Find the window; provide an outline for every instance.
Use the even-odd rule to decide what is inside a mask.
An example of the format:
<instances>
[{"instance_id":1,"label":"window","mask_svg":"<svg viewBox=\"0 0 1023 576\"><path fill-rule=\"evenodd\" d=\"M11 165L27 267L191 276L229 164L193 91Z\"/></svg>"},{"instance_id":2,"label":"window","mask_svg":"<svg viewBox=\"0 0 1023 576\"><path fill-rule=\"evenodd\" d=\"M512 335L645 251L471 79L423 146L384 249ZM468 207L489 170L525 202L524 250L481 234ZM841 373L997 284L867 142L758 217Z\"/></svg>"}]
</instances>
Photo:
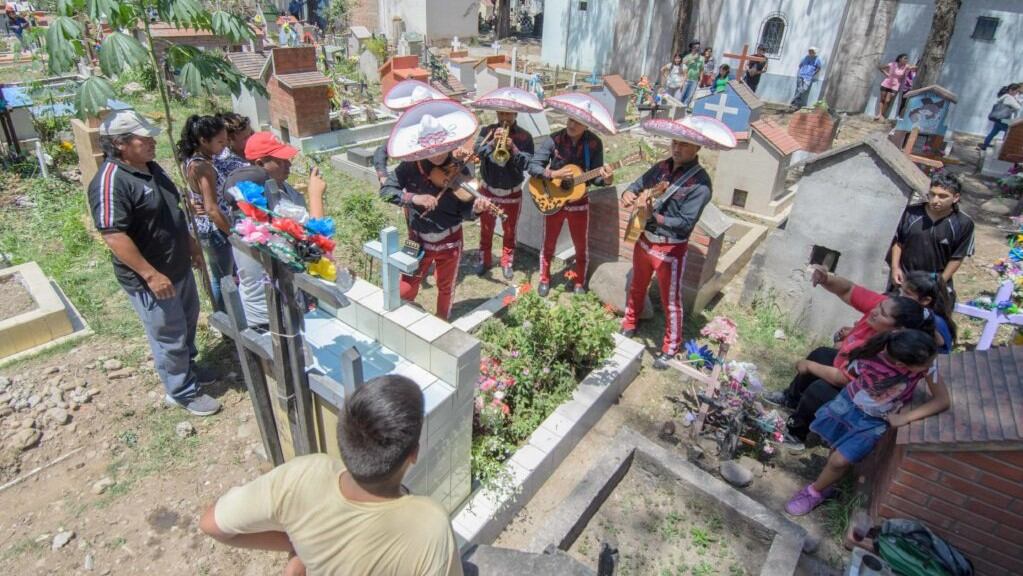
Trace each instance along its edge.
<instances>
[{"instance_id":1,"label":"window","mask_svg":"<svg viewBox=\"0 0 1023 576\"><path fill-rule=\"evenodd\" d=\"M748 191L743 190L739 189L733 189L732 207L733 206L740 208L745 208L748 196Z\"/></svg>"},{"instance_id":2,"label":"window","mask_svg":"<svg viewBox=\"0 0 1023 576\"><path fill-rule=\"evenodd\" d=\"M994 42L997 29L1000 23L1000 18L981 16L977 18L974 32L973 30L972 38L979 41L990 42Z\"/></svg>"},{"instance_id":3,"label":"window","mask_svg":"<svg viewBox=\"0 0 1023 576\"><path fill-rule=\"evenodd\" d=\"M830 272L835 272L840 253L825 247L815 245L812 249L810 260L810 265L822 265Z\"/></svg>"},{"instance_id":4,"label":"window","mask_svg":"<svg viewBox=\"0 0 1023 576\"><path fill-rule=\"evenodd\" d=\"M762 26L760 38L758 44L764 46L766 55L775 56L780 54L786 26L785 20L779 15L773 15L766 20Z\"/></svg>"},{"instance_id":5,"label":"window","mask_svg":"<svg viewBox=\"0 0 1023 576\"><path fill-rule=\"evenodd\" d=\"M586 0L580 0L579 3L579 10L582 11L587 11L588 7L588 1Z\"/></svg>"}]
</instances>

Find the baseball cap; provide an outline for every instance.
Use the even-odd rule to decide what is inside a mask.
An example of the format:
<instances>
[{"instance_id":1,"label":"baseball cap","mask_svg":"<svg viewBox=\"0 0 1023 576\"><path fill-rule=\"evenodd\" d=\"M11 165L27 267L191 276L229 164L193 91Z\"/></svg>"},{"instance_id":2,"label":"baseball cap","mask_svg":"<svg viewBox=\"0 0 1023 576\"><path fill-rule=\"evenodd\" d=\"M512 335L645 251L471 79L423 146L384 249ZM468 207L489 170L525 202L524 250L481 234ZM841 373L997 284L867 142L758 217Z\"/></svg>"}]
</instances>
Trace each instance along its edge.
<instances>
[{"instance_id":1,"label":"baseball cap","mask_svg":"<svg viewBox=\"0 0 1023 576\"><path fill-rule=\"evenodd\" d=\"M134 110L119 110L111 113L104 119L99 128L100 135L107 136L114 136L132 134L143 137L154 137L160 134L161 128L151 123L144 117Z\"/></svg>"},{"instance_id":2,"label":"baseball cap","mask_svg":"<svg viewBox=\"0 0 1023 576\"><path fill-rule=\"evenodd\" d=\"M246 143L244 152L247 160L252 161L267 157L271 157L283 160L290 160L298 154L298 150L295 148L282 142L269 131L261 131L250 136Z\"/></svg>"}]
</instances>

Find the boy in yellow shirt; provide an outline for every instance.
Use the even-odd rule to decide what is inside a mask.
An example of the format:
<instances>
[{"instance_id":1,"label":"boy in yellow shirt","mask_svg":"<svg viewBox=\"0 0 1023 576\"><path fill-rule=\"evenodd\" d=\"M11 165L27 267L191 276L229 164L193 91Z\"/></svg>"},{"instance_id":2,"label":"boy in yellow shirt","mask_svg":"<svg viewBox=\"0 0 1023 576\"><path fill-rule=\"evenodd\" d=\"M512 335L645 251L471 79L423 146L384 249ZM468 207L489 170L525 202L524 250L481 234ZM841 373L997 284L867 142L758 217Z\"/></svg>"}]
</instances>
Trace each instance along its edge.
<instances>
[{"instance_id":1,"label":"boy in yellow shirt","mask_svg":"<svg viewBox=\"0 0 1023 576\"><path fill-rule=\"evenodd\" d=\"M425 406L421 389L408 378L392 375L375 378L358 389L342 406L337 432L342 460L323 454L299 456L240 487L233 488L206 510L200 521L200 529L218 541L235 547L285 551L290 554L284 575L462 576L462 567L447 512L428 497L409 495L400 484L407 470L416 462Z\"/></svg>"}]
</instances>

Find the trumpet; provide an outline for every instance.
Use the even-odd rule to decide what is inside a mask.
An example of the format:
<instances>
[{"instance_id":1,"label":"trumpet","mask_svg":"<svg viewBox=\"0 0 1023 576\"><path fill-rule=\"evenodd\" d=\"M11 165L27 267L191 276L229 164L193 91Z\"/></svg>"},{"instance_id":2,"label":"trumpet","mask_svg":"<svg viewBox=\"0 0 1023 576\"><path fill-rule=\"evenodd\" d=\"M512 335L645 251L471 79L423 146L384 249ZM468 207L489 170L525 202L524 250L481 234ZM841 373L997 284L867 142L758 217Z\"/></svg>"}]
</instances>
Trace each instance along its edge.
<instances>
[{"instance_id":1,"label":"trumpet","mask_svg":"<svg viewBox=\"0 0 1023 576\"><path fill-rule=\"evenodd\" d=\"M508 147L508 143L510 128L509 124L505 123L501 126L504 130L504 135L495 139L494 148L489 159L495 164L502 167L507 164L511 157L511 153Z\"/></svg>"}]
</instances>

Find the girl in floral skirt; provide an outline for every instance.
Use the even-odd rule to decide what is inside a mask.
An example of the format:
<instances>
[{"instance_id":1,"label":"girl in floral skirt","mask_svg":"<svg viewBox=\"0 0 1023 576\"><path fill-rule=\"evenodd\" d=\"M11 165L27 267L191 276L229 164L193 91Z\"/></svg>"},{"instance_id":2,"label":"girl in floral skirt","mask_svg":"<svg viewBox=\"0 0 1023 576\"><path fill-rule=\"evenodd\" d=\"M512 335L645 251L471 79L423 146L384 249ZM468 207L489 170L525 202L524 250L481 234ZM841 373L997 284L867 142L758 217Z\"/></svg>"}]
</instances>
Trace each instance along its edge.
<instances>
[{"instance_id":1,"label":"girl in floral skirt","mask_svg":"<svg viewBox=\"0 0 1023 576\"><path fill-rule=\"evenodd\" d=\"M890 428L897 428L946 410L950 403L947 389L932 367L938 350L933 334L917 330L898 330L879 334L851 353L848 370L853 377L837 397L819 409L810 429L831 447L832 451L824 469L815 481L796 493L786 505L786 512L794 516L806 515L829 496L833 486L851 466L865 458ZM922 405L902 413L900 409L912 399L917 383L925 378L932 398Z\"/></svg>"}]
</instances>

